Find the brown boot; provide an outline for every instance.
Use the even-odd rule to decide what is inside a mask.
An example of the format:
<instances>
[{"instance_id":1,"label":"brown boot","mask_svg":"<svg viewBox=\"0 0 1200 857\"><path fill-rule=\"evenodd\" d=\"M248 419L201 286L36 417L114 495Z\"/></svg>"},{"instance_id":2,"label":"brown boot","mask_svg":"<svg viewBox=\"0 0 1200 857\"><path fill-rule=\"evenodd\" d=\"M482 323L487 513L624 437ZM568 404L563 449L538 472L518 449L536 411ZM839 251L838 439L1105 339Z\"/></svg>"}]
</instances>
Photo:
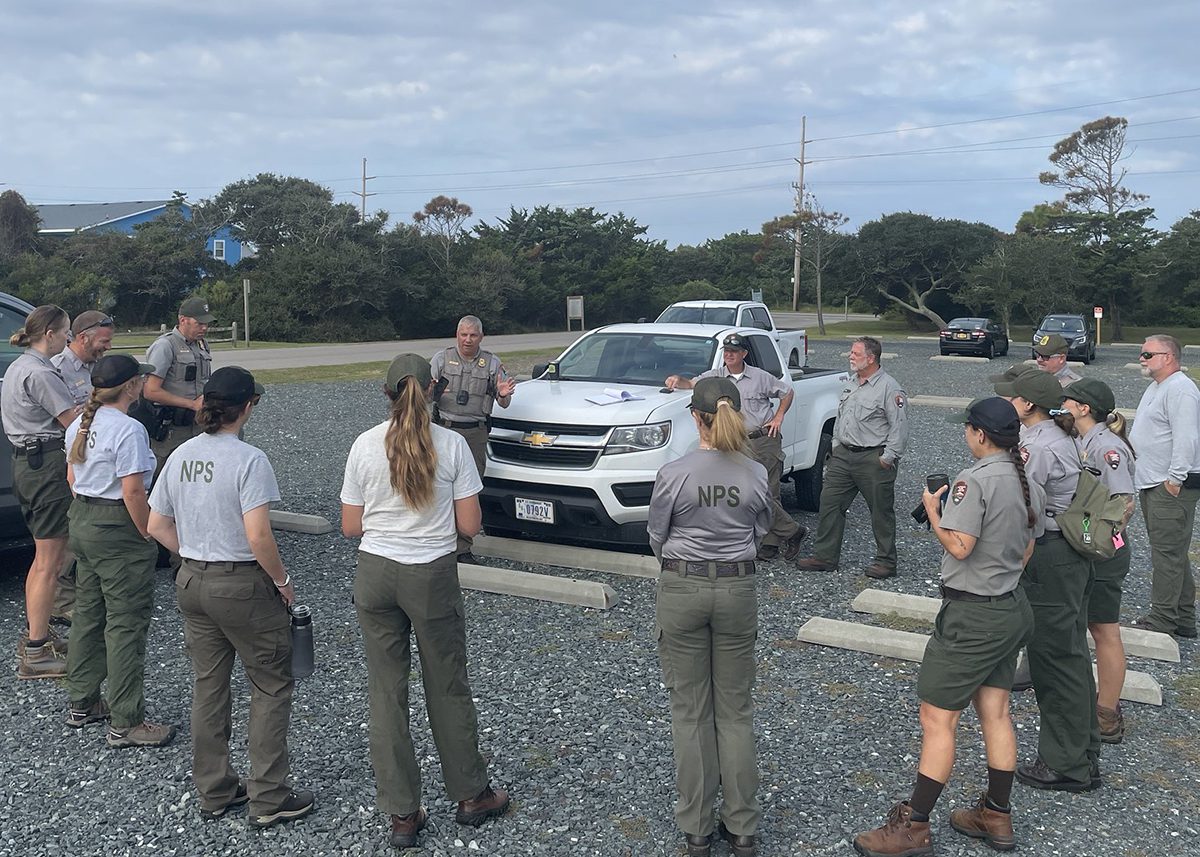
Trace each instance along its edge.
<instances>
[{"instance_id":1,"label":"brown boot","mask_svg":"<svg viewBox=\"0 0 1200 857\"><path fill-rule=\"evenodd\" d=\"M392 829L390 837L390 843L393 847L404 849L416 847L420 832L426 827L428 820L428 814L426 808L422 806L415 812L405 816L391 815Z\"/></svg>"},{"instance_id":2,"label":"brown boot","mask_svg":"<svg viewBox=\"0 0 1200 857\"><path fill-rule=\"evenodd\" d=\"M951 813L950 824L957 831L969 837L983 840L993 849L1001 851L1012 851L1015 847L1015 838L1013 832L1011 813L1005 813L990 809L987 805L987 796L985 791L974 808L966 809L956 809Z\"/></svg>"},{"instance_id":3,"label":"brown boot","mask_svg":"<svg viewBox=\"0 0 1200 857\"><path fill-rule=\"evenodd\" d=\"M865 857L914 857L933 854L929 822L916 822L911 820L912 809L907 800L892 807L883 826L856 836L853 843L857 852Z\"/></svg>"},{"instance_id":4,"label":"brown boot","mask_svg":"<svg viewBox=\"0 0 1200 857\"><path fill-rule=\"evenodd\" d=\"M64 659L68 656L69 642L68 637L61 635L51 626L48 630L46 645L58 656ZM29 634L27 630L22 632L17 648L17 658L18 662L22 659L29 640Z\"/></svg>"},{"instance_id":5,"label":"brown boot","mask_svg":"<svg viewBox=\"0 0 1200 857\"><path fill-rule=\"evenodd\" d=\"M67 671L67 664L65 659L57 655L51 644L47 643L37 647L25 647L22 652L17 672L20 679L52 679L65 678Z\"/></svg>"},{"instance_id":6,"label":"brown boot","mask_svg":"<svg viewBox=\"0 0 1200 857\"><path fill-rule=\"evenodd\" d=\"M510 800L507 791L502 789L493 790L489 783L474 799L459 802L455 819L458 824L477 827L490 818L502 815L508 808Z\"/></svg>"},{"instance_id":7,"label":"brown boot","mask_svg":"<svg viewBox=\"0 0 1200 857\"><path fill-rule=\"evenodd\" d=\"M1123 715L1119 706L1115 709L1111 709L1097 705L1097 715L1099 723L1100 738L1103 743L1112 744L1119 744L1123 741L1124 725Z\"/></svg>"}]
</instances>

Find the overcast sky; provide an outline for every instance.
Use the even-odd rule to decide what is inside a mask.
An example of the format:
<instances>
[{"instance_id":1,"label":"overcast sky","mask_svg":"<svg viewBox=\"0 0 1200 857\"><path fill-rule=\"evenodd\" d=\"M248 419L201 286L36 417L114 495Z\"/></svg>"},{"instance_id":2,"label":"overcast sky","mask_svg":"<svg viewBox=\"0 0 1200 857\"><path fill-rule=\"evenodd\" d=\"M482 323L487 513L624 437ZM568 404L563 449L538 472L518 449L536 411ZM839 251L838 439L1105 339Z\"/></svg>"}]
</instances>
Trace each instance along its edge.
<instances>
[{"instance_id":1,"label":"overcast sky","mask_svg":"<svg viewBox=\"0 0 1200 857\"><path fill-rule=\"evenodd\" d=\"M1200 93L1200 5L1192 0L1111 0L888 2L883 0L583 2L532 0L516 3L217 0L198 4L61 0L52 4L6 3L0 17L5 56L0 71L0 189L16 188L32 203L166 199L175 188L200 201L236 180L267 172L313 179L355 204L363 156L368 159L370 207L404 222L436 193L456 196L489 222L517 207L590 205L633 217L671 247L747 230L791 209L802 114L807 116L806 182L826 209L842 211L857 225L900 209L985 222L1009 231L1023 210L1062 194L1037 182L1055 142L1086 122L1108 114L1129 118L1128 187L1149 194L1162 229L1200 205Z\"/></svg>"}]
</instances>

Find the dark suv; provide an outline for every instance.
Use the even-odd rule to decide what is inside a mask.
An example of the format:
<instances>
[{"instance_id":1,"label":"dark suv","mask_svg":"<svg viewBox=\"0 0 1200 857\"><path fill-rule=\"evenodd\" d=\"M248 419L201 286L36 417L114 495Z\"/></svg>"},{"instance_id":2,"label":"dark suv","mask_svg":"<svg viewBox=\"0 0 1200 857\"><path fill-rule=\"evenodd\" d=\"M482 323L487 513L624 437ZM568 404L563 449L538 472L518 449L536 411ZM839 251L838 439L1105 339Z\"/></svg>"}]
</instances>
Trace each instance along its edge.
<instances>
[{"instance_id":1,"label":"dark suv","mask_svg":"<svg viewBox=\"0 0 1200 857\"><path fill-rule=\"evenodd\" d=\"M1090 364L1096 357L1096 343L1095 330L1091 319L1084 315L1072 314L1052 314L1044 317L1033 336L1031 345L1036 345L1041 337L1051 334L1059 334L1069 343L1068 359ZM1036 356L1031 347L1031 355Z\"/></svg>"},{"instance_id":2,"label":"dark suv","mask_svg":"<svg viewBox=\"0 0 1200 857\"><path fill-rule=\"evenodd\" d=\"M13 492L12 455L11 446L5 434L0 430L0 545L29 539L19 505ZM16 297L0 292L0 385L9 365L22 353L22 349L9 345L9 337L23 326L26 318L34 307Z\"/></svg>"}]
</instances>

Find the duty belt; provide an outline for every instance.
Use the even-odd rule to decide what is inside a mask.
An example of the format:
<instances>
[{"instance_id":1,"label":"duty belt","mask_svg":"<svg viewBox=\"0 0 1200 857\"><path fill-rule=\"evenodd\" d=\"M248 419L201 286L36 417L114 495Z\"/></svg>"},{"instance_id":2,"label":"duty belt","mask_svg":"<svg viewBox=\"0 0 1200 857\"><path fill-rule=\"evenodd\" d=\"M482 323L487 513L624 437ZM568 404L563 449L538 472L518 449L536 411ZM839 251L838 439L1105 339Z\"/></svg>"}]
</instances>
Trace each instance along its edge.
<instances>
[{"instance_id":1,"label":"duty belt","mask_svg":"<svg viewBox=\"0 0 1200 857\"><path fill-rule=\"evenodd\" d=\"M676 559L663 559L661 565L663 570L676 572L683 576L706 577L710 578L733 577L744 577L755 573L755 561L720 562L710 561L687 561Z\"/></svg>"},{"instance_id":2,"label":"duty belt","mask_svg":"<svg viewBox=\"0 0 1200 857\"><path fill-rule=\"evenodd\" d=\"M124 500L120 499L98 498L81 495L76 495L75 499L85 504L103 506L124 506Z\"/></svg>"},{"instance_id":3,"label":"duty belt","mask_svg":"<svg viewBox=\"0 0 1200 857\"><path fill-rule=\"evenodd\" d=\"M65 449L65 443L63 438L44 438L37 441L41 452L60 450ZM24 444L13 444L13 453L15 457L25 457L27 453Z\"/></svg>"},{"instance_id":4,"label":"duty belt","mask_svg":"<svg viewBox=\"0 0 1200 857\"><path fill-rule=\"evenodd\" d=\"M960 590L949 587L943 584L939 586L941 597L946 600L954 601L973 602L992 602L1006 599L1014 596L1014 591L995 596L987 596Z\"/></svg>"},{"instance_id":5,"label":"duty belt","mask_svg":"<svg viewBox=\"0 0 1200 857\"><path fill-rule=\"evenodd\" d=\"M752 440L761 438L765 436L768 436L765 429L759 428L752 431L748 432L748 439Z\"/></svg>"},{"instance_id":6,"label":"duty belt","mask_svg":"<svg viewBox=\"0 0 1200 857\"><path fill-rule=\"evenodd\" d=\"M869 446L859 446L851 444L843 443L840 445L852 452L859 453L882 449L883 445Z\"/></svg>"},{"instance_id":7,"label":"duty belt","mask_svg":"<svg viewBox=\"0 0 1200 857\"><path fill-rule=\"evenodd\" d=\"M255 570L259 568L259 564L255 561L200 561L184 557L183 561L200 569L209 570L223 570L229 572L241 570Z\"/></svg>"},{"instance_id":8,"label":"duty belt","mask_svg":"<svg viewBox=\"0 0 1200 857\"><path fill-rule=\"evenodd\" d=\"M455 421L444 417L435 420L436 423L444 427L459 429L473 429L485 424L483 421L473 421L469 422L461 421Z\"/></svg>"}]
</instances>

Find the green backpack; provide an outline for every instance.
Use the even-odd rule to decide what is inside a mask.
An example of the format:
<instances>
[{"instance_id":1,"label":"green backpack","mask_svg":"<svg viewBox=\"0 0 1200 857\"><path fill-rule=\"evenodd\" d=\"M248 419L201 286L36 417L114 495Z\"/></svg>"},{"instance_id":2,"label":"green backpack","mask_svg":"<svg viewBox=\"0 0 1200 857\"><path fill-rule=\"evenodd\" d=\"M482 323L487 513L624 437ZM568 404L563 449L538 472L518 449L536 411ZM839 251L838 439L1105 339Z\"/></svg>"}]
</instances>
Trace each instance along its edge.
<instances>
[{"instance_id":1,"label":"green backpack","mask_svg":"<svg viewBox=\"0 0 1200 857\"><path fill-rule=\"evenodd\" d=\"M1111 496L1108 487L1099 479L1100 472L1084 464L1080 474L1076 491L1069 507L1055 516L1066 540L1082 556L1090 560L1111 559L1117 550L1113 538L1122 528L1125 509L1125 500L1118 496Z\"/></svg>"}]
</instances>

